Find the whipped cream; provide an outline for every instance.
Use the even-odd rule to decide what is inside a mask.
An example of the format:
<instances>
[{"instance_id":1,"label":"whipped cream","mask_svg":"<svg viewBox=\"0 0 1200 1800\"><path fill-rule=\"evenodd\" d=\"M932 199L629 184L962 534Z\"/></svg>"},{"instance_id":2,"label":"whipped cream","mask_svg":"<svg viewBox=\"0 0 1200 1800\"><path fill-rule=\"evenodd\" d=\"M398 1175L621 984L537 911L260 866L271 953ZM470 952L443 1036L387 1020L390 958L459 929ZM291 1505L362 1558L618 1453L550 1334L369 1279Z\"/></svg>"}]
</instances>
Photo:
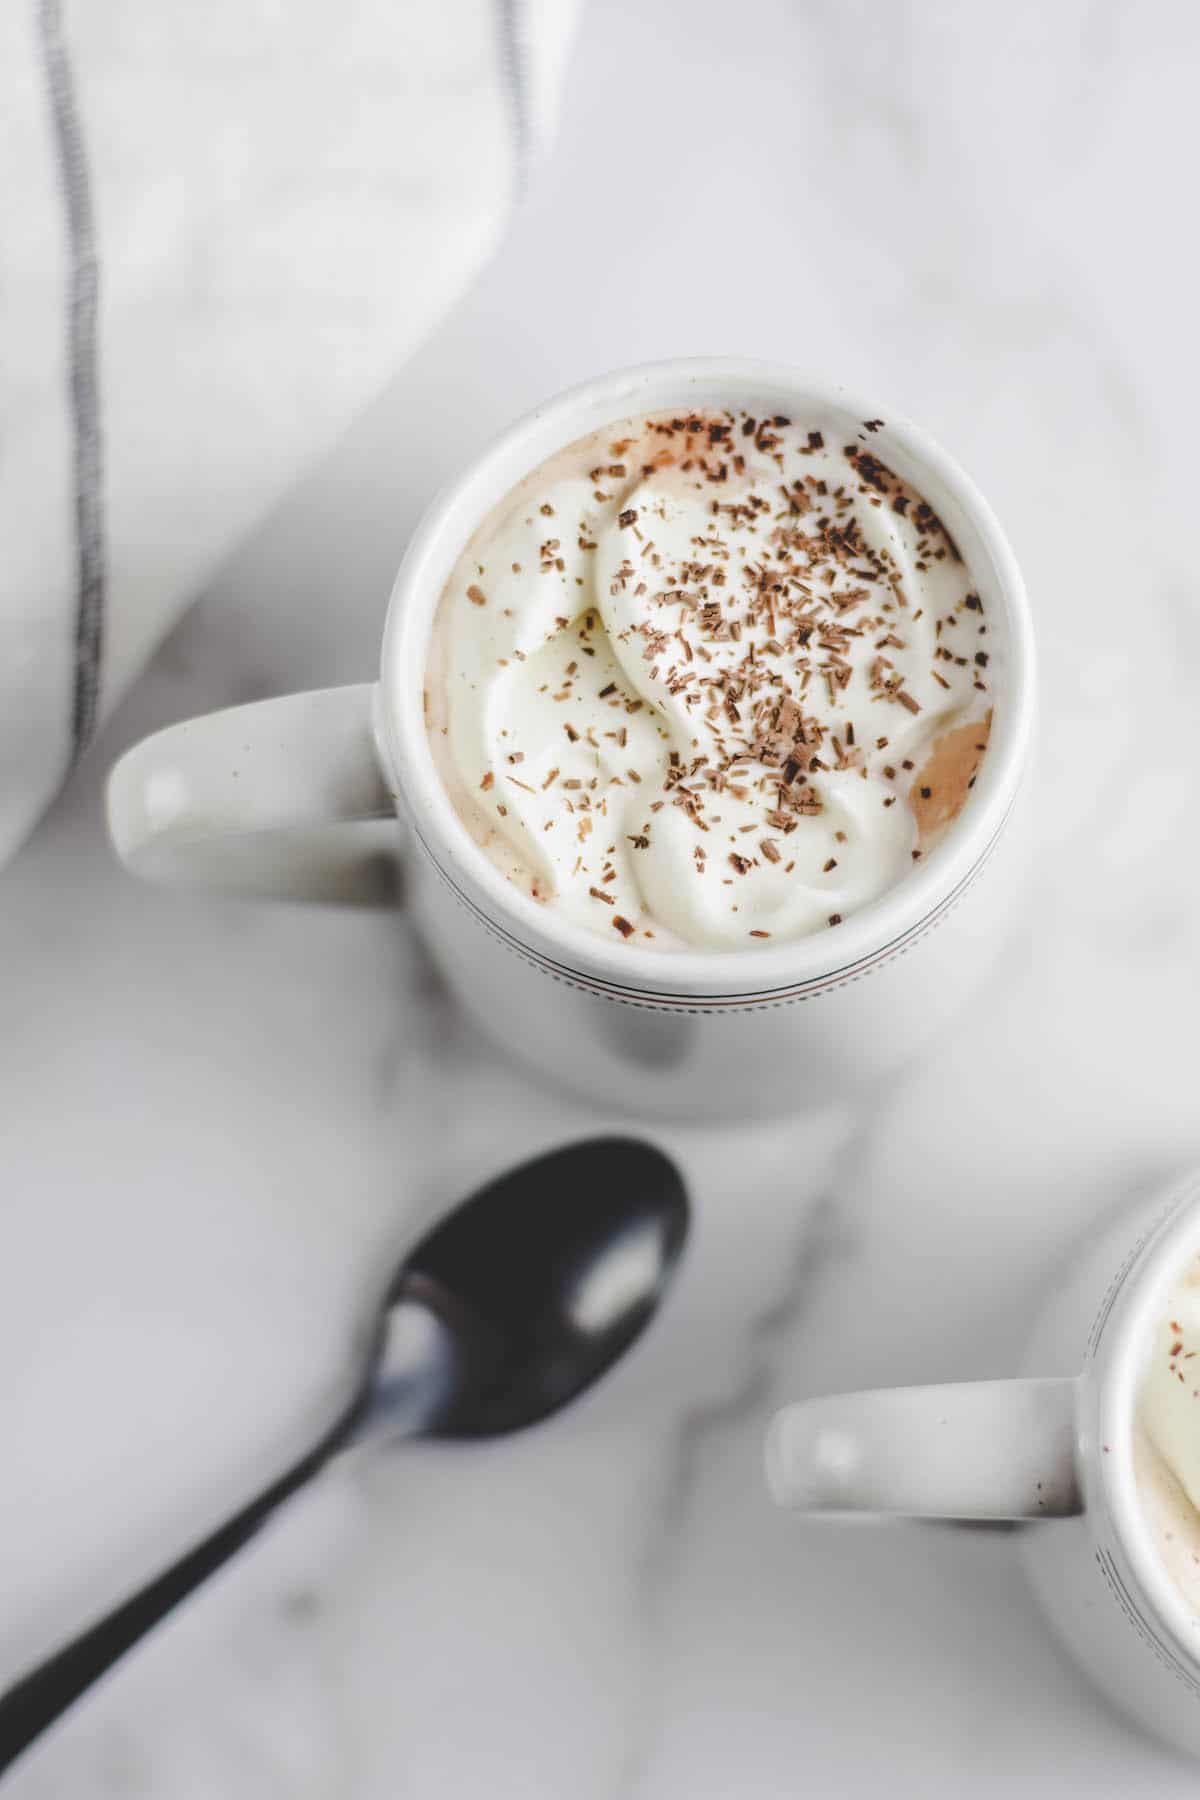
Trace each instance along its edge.
<instances>
[{"instance_id":1,"label":"whipped cream","mask_svg":"<svg viewBox=\"0 0 1200 1800\"><path fill-rule=\"evenodd\" d=\"M1170 1294L1149 1355L1140 1392L1135 1440L1135 1469L1142 1505L1164 1562L1191 1606L1200 1614L1200 1255L1193 1256Z\"/></svg>"},{"instance_id":2,"label":"whipped cream","mask_svg":"<svg viewBox=\"0 0 1200 1800\"><path fill-rule=\"evenodd\" d=\"M426 721L440 774L465 826L511 880L585 929L649 948L762 948L836 925L902 879L960 812L986 745L991 711L987 619L956 546L930 506L872 453L879 421L866 421L852 442L799 421L706 411L622 421L569 447L527 477L482 523L448 579L435 620L426 686Z\"/></svg>"}]
</instances>

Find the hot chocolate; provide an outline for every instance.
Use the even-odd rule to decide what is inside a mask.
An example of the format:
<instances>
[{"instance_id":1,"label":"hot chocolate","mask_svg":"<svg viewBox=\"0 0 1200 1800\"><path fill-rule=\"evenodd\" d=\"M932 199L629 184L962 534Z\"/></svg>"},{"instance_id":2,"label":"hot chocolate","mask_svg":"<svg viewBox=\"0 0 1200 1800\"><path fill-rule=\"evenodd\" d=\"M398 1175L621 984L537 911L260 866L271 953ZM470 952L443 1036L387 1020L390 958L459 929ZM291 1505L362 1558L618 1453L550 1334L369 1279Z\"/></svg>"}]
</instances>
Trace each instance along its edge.
<instances>
[{"instance_id":1,"label":"hot chocolate","mask_svg":"<svg viewBox=\"0 0 1200 1800\"><path fill-rule=\"evenodd\" d=\"M1135 1472L1144 1512L1165 1566L1193 1610L1200 1616L1200 1256L1193 1255L1167 1299L1143 1376L1134 1437Z\"/></svg>"},{"instance_id":2,"label":"hot chocolate","mask_svg":"<svg viewBox=\"0 0 1200 1800\"><path fill-rule=\"evenodd\" d=\"M568 447L529 475L481 523L445 585L435 621L426 679L426 723L440 776L465 828L515 885L585 929L639 948L720 950L765 947L835 926L903 879L959 817L986 749L992 707L987 615L954 540L931 506L874 453L878 420L849 435L813 421L704 409L623 420Z\"/></svg>"}]
</instances>

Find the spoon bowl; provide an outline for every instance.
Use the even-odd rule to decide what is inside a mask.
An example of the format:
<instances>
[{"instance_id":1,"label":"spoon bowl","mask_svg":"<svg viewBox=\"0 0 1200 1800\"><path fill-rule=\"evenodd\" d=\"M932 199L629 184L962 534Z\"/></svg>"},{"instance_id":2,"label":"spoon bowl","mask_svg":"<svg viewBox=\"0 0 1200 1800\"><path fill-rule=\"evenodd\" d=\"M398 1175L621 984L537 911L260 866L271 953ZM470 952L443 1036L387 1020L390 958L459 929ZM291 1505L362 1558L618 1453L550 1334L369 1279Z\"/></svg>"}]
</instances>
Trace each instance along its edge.
<instances>
[{"instance_id":1,"label":"spoon bowl","mask_svg":"<svg viewBox=\"0 0 1200 1800\"><path fill-rule=\"evenodd\" d=\"M607 1138L578 1143L547 1154L490 1183L443 1220L408 1256L389 1295L389 1310L414 1299L445 1323L456 1354L456 1374L423 1426L423 1434L464 1439L498 1435L529 1427L571 1402L618 1361L653 1316L672 1278L687 1231L687 1200L677 1168L665 1155L637 1139Z\"/></svg>"}]
</instances>

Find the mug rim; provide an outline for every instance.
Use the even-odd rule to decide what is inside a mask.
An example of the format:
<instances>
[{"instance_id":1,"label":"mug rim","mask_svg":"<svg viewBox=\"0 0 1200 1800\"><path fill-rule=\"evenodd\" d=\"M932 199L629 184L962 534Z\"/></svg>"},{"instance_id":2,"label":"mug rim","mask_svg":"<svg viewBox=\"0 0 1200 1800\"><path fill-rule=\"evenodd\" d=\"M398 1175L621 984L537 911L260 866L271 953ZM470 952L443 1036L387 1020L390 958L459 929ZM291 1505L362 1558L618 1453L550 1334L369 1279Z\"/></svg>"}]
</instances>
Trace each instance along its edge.
<instances>
[{"instance_id":1,"label":"mug rim","mask_svg":"<svg viewBox=\"0 0 1200 1800\"><path fill-rule=\"evenodd\" d=\"M1094 1459L1100 1488L1114 1534L1132 1568L1143 1597L1155 1619L1166 1627L1192 1670L1200 1672L1200 1616L1187 1603L1158 1552L1138 1492L1133 1459L1133 1436L1140 1383L1165 1294L1184 1259L1200 1250L1200 1173L1192 1173L1170 1191L1148 1232L1122 1274L1115 1278L1116 1290L1105 1310L1112 1317L1111 1334L1098 1379ZM1107 1317L1102 1317L1097 1332L1108 1335Z\"/></svg>"},{"instance_id":2,"label":"mug rim","mask_svg":"<svg viewBox=\"0 0 1200 1800\"><path fill-rule=\"evenodd\" d=\"M1035 660L1028 600L1014 554L990 507L958 463L920 427L894 411L866 404L840 385L817 381L787 364L739 357L698 357L666 360L617 369L566 389L530 410L493 439L431 502L415 532L395 578L384 631L378 730L400 801L421 844L454 894L511 947L557 976L619 996L655 996L670 1004L707 998L748 1001L788 998L855 978L910 944L939 918L981 867L1005 826L1028 758L1035 702ZM938 510L957 510L968 520L987 557L1005 621L1009 691L997 713L970 805L924 862L833 930L811 933L777 946L715 950L654 950L607 941L517 890L470 835L442 786L425 729L423 694L429 635L446 573L490 506L558 448L629 415L689 405L722 386L770 396L774 407L811 408L888 421L876 440L921 471L917 479L935 487ZM446 564L439 579L429 574L439 560Z\"/></svg>"}]
</instances>

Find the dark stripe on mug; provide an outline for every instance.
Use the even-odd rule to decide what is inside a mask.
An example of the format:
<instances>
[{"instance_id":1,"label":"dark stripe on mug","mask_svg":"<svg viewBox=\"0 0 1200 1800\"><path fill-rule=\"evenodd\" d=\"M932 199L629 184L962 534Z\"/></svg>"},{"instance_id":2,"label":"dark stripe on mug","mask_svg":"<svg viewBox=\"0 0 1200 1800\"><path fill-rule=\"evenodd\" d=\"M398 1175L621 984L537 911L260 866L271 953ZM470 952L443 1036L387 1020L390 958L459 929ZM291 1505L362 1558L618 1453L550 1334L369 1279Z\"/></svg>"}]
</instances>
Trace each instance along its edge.
<instances>
[{"instance_id":1,"label":"dark stripe on mug","mask_svg":"<svg viewBox=\"0 0 1200 1800\"><path fill-rule=\"evenodd\" d=\"M1106 1548L1098 1547L1095 1554L1097 1563L1115 1601L1127 1620L1165 1669L1194 1694L1200 1695L1200 1683L1194 1670L1183 1663L1172 1647L1166 1644L1128 1587L1113 1556Z\"/></svg>"}]
</instances>

